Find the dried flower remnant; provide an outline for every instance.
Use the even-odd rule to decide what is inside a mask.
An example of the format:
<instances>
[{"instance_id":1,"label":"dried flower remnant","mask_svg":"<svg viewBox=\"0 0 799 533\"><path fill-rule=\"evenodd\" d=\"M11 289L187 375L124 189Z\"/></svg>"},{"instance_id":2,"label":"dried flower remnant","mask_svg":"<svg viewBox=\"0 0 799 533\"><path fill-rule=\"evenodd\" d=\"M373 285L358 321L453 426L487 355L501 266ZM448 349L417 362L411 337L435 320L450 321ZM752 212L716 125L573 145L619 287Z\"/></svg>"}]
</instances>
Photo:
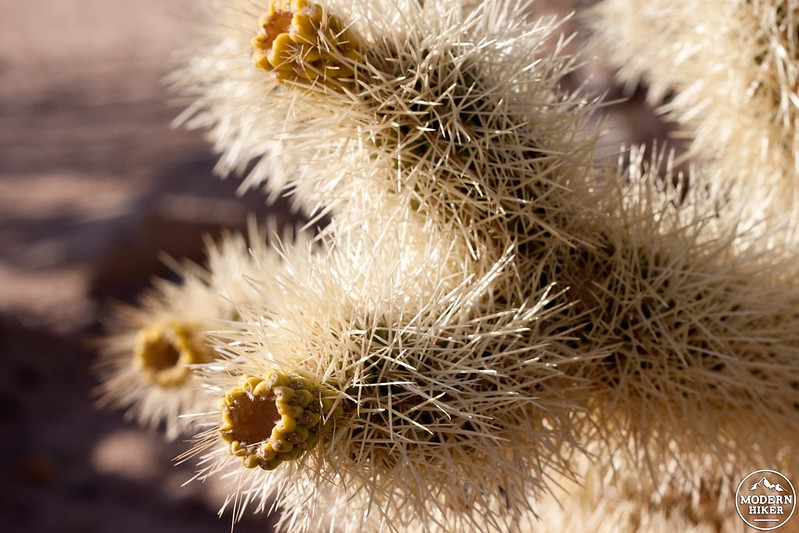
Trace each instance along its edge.
<instances>
[{"instance_id":1,"label":"dried flower remnant","mask_svg":"<svg viewBox=\"0 0 799 533\"><path fill-rule=\"evenodd\" d=\"M225 394L222 410L223 422L218 431L229 447L230 453L241 458L244 467L273 470L283 462L297 459L317 444L322 436L331 432L335 419L340 417L343 411L340 406L334 407L332 400L325 395L321 387L313 385L311 381L298 375L272 371L261 377L245 375L240 378L239 383Z\"/></svg>"},{"instance_id":2,"label":"dried flower remnant","mask_svg":"<svg viewBox=\"0 0 799 533\"><path fill-rule=\"evenodd\" d=\"M353 76L352 64L359 56L358 41L336 16L329 13L322 6L303 0L272 0L268 11L258 21L263 31L252 39L254 67L274 72L280 82L289 85L297 84L315 86L319 84L328 88L341 90Z\"/></svg>"}]
</instances>

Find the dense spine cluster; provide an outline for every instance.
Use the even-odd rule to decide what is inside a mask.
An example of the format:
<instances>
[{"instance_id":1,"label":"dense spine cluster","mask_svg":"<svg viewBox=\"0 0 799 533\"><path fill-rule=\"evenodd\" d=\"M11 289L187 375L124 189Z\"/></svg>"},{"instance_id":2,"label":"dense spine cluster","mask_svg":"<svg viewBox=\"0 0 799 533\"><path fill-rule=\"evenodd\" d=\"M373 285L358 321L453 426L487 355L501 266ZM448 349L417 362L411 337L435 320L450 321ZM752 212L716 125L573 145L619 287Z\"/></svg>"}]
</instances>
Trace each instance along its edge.
<instances>
[{"instance_id":1,"label":"dense spine cluster","mask_svg":"<svg viewBox=\"0 0 799 533\"><path fill-rule=\"evenodd\" d=\"M541 512L545 524L556 524L551 493L586 479L579 516L596 521L602 509L630 517L632 505L643 505L637 524L665 524L671 507L683 511L673 524L705 520L681 499L705 483L723 495L730 462L787 461L786 447L799 433L796 398L799 375L799 293L788 252L762 245L742 215L741 197L721 185L721 171L705 165L690 177L691 189L669 186L684 180L658 174L662 155L634 152L628 165L616 169L591 162L598 135L587 127L601 103L564 90L562 82L576 63L564 55L555 20L526 21L502 1L465 2L273 0L260 8L239 0L217 14L220 23L242 29L190 60L177 85L197 100L184 119L210 129L227 171L255 162L248 184L266 184L273 194L289 191L311 216L330 215L330 223L311 244L299 238L274 249L230 238L211 254L208 270L190 270L181 285L167 285L110 344L112 368L103 386L108 401L140 411L142 419L194 434L201 479L235 471L234 518L249 505L279 507L286 530L505 531L523 528ZM624 504L614 506L595 491L597 479L619 484ZM190 375L192 391L206 390L200 409L178 398ZM190 295L213 303L199 319L190 312ZM150 408L146 398L175 396L168 410ZM191 426L177 424L174 411L197 413ZM782 430L775 442L755 442L771 426ZM137 382L121 396L119 382ZM568 513L570 496L559 495Z\"/></svg>"},{"instance_id":2,"label":"dense spine cluster","mask_svg":"<svg viewBox=\"0 0 799 533\"><path fill-rule=\"evenodd\" d=\"M640 82L648 86L650 100L661 105L666 116L681 125L692 142L691 156L696 160L711 162L725 182L743 184L741 205L748 217L761 217L764 210L772 216L788 216L795 228L795 208L799 192L797 185L799 142L796 123L799 112L798 86L799 74L799 14L792 0L715 0L704 2L692 0L669 1L603 0L585 18L595 31L595 43L619 69L619 78L630 87Z\"/></svg>"}]
</instances>

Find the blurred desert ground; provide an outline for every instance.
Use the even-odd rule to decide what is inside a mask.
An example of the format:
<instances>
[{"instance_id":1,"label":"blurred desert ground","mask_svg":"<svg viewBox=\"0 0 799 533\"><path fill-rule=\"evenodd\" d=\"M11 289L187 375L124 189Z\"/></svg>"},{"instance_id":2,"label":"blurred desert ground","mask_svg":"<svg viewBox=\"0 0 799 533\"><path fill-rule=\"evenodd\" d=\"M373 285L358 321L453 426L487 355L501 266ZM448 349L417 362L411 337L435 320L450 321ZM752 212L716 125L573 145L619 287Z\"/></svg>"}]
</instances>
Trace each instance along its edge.
<instances>
[{"instance_id":1,"label":"blurred desert ground","mask_svg":"<svg viewBox=\"0 0 799 533\"><path fill-rule=\"evenodd\" d=\"M258 192L236 197L237 180L222 181L211 173L215 158L200 133L169 127L179 110L161 81L173 64L173 51L185 47L197 33L190 0L0 0L0 298L0 531L9 532L189 532L229 531L231 517L216 518L225 490L217 484L184 483L193 474L193 465L172 466L172 459L184 450L184 443L164 445L160 436L125 421L120 414L95 410L92 390L97 384L90 368L96 356L91 341L102 334L101 319L115 301L133 301L154 276L171 275L157 254L202 260L202 235L217 235L221 229L241 227L249 213L286 220L286 205L267 206ZM618 126L610 140L643 141L665 132L636 94L631 101L614 107L611 124ZM577 74L592 73L591 87L619 96L605 67L594 65ZM261 515L244 519L235 529L239 532L272 530L268 518ZM536 10L567 12L583 5L553 0L536 2Z\"/></svg>"}]
</instances>

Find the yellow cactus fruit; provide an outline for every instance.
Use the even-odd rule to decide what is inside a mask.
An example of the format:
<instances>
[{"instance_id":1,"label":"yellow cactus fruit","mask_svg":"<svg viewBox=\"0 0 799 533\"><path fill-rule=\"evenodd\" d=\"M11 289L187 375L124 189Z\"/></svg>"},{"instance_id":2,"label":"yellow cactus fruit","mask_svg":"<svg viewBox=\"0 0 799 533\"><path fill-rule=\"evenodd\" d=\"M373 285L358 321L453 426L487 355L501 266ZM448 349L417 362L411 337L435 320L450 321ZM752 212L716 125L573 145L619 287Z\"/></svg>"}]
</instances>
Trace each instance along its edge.
<instances>
[{"instance_id":1,"label":"yellow cactus fruit","mask_svg":"<svg viewBox=\"0 0 799 533\"><path fill-rule=\"evenodd\" d=\"M188 365L201 364L212 361L215 357L212 349L205 344L199 328L176 320L164 320L139 331L134 352L134 365L150 382L161 387L174 387L182 385L188 379L190 372Z\"/></svg>"},{"instance_id":2,"label":"yellow cactus fruit","mask_svg":"<svg viewBox=\"0 0 799 533\"><path fill-rule=\"evenodd\" d=\"M278 81L287 85L299 84L340 90L351 83L354 73L352 65L360 56L358 41L350 30L346 29L340 19L329 13L319 5L303 0L272 0L267 11L260 19L261 32L251 40L254 49L253 62L255 67L275 73Z\"/></svg>"},{"instance_id":3,"label":"yellow cactus fruit","mask_svg":"<svg viewBox=\"0 0 799 533\"><path fill-rule=\"evenodd\" d=\"M341 415L341 407L334 407L333 401L324 395L322 389L307 379L295 374L287 374L277 371L270 371L262 377L247 375L241 377L238 384L227 392L223 401L222 412L223 421L218 431L227 444L230 453L241 458L244 466L248 468L259 467L266 470L273 470L282 462L297 459L317 444L321 436L332 432L333 420Z\"/></svg>"}]
</instances>

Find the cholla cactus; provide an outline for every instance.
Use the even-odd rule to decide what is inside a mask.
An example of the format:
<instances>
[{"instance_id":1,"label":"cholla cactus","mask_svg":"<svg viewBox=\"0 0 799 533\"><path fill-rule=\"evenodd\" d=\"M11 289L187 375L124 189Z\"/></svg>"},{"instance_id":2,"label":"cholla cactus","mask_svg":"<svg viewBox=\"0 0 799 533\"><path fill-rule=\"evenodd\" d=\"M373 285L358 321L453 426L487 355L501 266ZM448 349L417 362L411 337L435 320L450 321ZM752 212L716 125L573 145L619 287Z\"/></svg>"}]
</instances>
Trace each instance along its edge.
<instances>
[{"instance_id":1,"label":"cholla cactus","mask_svg":"<svg viewBox=\"0 0 799 533\"><path fill-rule=\"evenodd\" d=\"M249 16L219 21L237 29L203 55L192 57L187 68L175 75L176 85L188 95L200 97L183 117L194 127L211 127L216 148L223 152L221 171L241 170L250 159L260 160L245 181L247 187L267 181L271 190L289 189L307 211L337 211L354 201L360 213L368 208L374 198L389 192L416 210L445 209L460 231L487 235L497 231L492 212L525 209L528 202L547 195L551 211L559 202L550 198L583 174L572 170L588 163L593 139L580 140L578 135L594 108L582 96L554 90L573 67L573 61L556 53L566 43L554 35L559 26L552 18L529 23L517 15L526 8L487 3L475 8L456 2L371 2L347 1L321 4L272 2L266 18L249 3L228 10ZM313 50L325 50L327 67L320 66L317 52L308 55L298 47L276 76L253 72L249 58L270 71L276 68L261 58L275 55L274 46L312 38ZM314 73L321 69L353 71L350 82L332 87ZM306 37L298 37L297 21L319 16L323 29ZM490 197L479 187L483 180L493 180ZM325 28L347 27L346 39ZM254 39L247 38L245 28L258 28ZM343 12L349 14L346 22L338 20ZM554 42L556 54L545 48ZM284 29L278 21L291 21Z\"/></svg>"},{"instance_id":2,"label":"cholla cactus","mask_svg":"<svg viewBox=\"0 0 799 533\"><path fill-rule=\"evenodd\" d=\"M548 471L569 472L562 458L570 453L573 412L580 410L582 381L565 375L564 369L588 357L569 347L569 324L557 320L559 297L543 289L526 306L510 307L492 297L492 289L513 272L508 257L483 276L474 276L467 269L441 272L442 257L450 246L439 238L425 246L431 253L426 261L404 267L401 258L386 251L410 245L391 234L384 247L370 247L372 257L352 259L349 249L334 249L324 255L288 254L287 264L301 266L301 274L267 298L270 308L243 314L243 329L231 335L230 349L234 353L223 369L205 376L215 390L227 391L221 427L218 412L202 418L210 427L197 446L210 475L241 462L229 453L230 441L217 435L240 431L229 415L228 397L248 388L252 376L269 383L269 376L296 374L310 380L315 390L325 391L329 407L319 403L313 423L333 425L321 433L313 449L280 467L240 471L243 503L255 499L262 508L274 495L287 523L309 529L309 510L323 507L331 492L347 499L348 514L337 520L345 529L360 530L374 522L398 530L422 523L437 529L465 528L478 529L489 523L501 530L530 509ZM284 418L265 417L255 451L243 455L244 467L256 466L273 449L277 434L287 434ZM409 295L399 290L423 276L430 281ZM252 391L250 402L262 394Z\"/></svg>"},{"instance_id":3,"label":"cholla cactus","mask_svg":"<svg viewBox=\"0 0 799 533\"><path fill-rule=\"evenodd\" d=\"M260 159L245 184L265 183L275 193L289 188L308 213L330 213L331 221L315 243L288 243L277 253L261 248L248 260L243 245L225 245L198 282L188 275L182 287L169 286L158 305L146 305L136 325L166 331L161 315L184 308L181 300L199 284L203 297L218 303L197 329L216 351L189 374L216 402L197 406L176 402L200 430L187 457L200 457L200 477L230 475L235 519L249 506L280 508L286 529L508 531L533 518L555 481L625 471L622 514L641 502L662 503L670 491L681 498L701 480L718 482L722 496L729 480L718 474L732 462L789 460L786 445L799 434L795 400L799 378L799 289L785 255L758 245L738 228L739 208L715 183L719 174L704 167L693 178L711 185L674 191L636 153L625 173L590 163L598 134L584 130L599 104L560 87L575 62L563 56L555 20L527 22L500 0L471 4L386 0L313 2L274 0L256 9L250 2L233 2L218 14L220 25L236 29L202 54L195 49L177 84L198 100L184 118L211 129L226 171ZM107 383L126 379L135 368L127 354ZM777 426L782 432L772 443L751 444L758 431ZM170 382L139 371L149 388ZM118 353L135 348L122 336L112 343ZM611 508L588 490L595 513ZM139 386L124 398L146 398L148 387ZM175 346L184 335L159 336ZM655 155L652 168L670 168Z\"/></svg>"},{"instance_id":4,"label":"cholla cactus","mask_svg":"<svg viewBox=\"0 0 799 533\"><path fill-rule=\"evenodd\" d=\"M712 161L721 168L725 181L745 181L746 197L758 196L778 212L791 210L796 206L799 190L797 185L799 142L796 125L799 108L796 85L799 78L799 43L796 38L799 19L795 3L789 0L686 0L670 1L604 0L585 18L597 31L596 41L619 69L619 77L631 86L642 80L648 85L650 100L661 104L669 94L669 101L662 107L667 117L685 125L694 139L692 153L697 158ZM754 217L765 205L758 200L751 211Z\"/></svg>"}]
</instances>

